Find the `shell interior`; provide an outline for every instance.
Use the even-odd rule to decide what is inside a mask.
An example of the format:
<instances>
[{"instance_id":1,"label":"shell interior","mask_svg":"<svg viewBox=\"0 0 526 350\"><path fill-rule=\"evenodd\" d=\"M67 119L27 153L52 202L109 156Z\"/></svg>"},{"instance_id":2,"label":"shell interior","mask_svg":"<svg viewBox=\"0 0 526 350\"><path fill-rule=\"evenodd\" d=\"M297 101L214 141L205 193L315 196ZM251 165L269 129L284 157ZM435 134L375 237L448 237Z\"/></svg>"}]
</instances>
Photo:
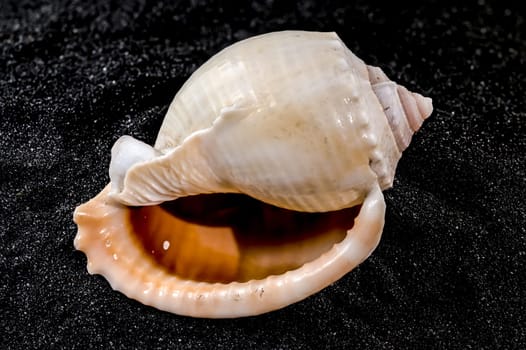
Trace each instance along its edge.
<instances>
[{"instance_id":1,"label":"shell interior","mask_svg":"<svg viewBox=\"0 0 526 350\"><path fill-rule=\"evenodd\" d=\"M154 206L136 207L129 210L130 231L134 234L145 255L169 273L187 279L196 281L229 283L234 281L243 282L255 279L262 279L270 275L278 275L297 268L327 252L334 244L343 240L347 231L351 228L359 207L350 208L328 213L305 213L279 208L239 194L213 194L186 197Z\"/></svg>"}]
</instances>

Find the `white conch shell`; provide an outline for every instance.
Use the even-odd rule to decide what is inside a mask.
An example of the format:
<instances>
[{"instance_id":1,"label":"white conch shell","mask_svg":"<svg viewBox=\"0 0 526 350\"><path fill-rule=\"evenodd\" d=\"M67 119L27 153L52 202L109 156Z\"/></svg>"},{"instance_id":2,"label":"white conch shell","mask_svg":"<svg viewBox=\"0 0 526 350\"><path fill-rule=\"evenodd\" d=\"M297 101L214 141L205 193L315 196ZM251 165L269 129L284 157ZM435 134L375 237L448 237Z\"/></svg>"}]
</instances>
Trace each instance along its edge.
<instances>
[{"instance_id":1,"label":"white conch shell","mask_svg":"<svg viewBox=\"0 0 526 350\"><path fill-rule=\"evenodd\" d=\"M431 100L411 92L389 80L379 68L367 66L348 49L335 33L285 31L258 36L236 43L217 54L196 71L180 90L171 104L153 148L126 135L114 145L110 167L111 191L105 190L89 204L77 208L76 217L79 228L75 246L87 252L91 271L104 274L113 287L145 303L179 314L202 317L232 317L258 314L279 308L304 298L335 281L365 259L377 245L382 231L385 206L381 190L392 186L397 162L413 134L432 111ZM126 208L111 200L132 206L150 206L183 197L207 193L242 193L274 206L304 212L328 212L363 204L354 226L341 241L315 260L305 263L293 271L252 281L217 284L186 280L168 273L149 261L136 268L127 255L137 257L136 244L126 243ZM116 232L112 240L123 247L109 250L88 236L90 231ZM136 275L141 274L130 284L123 276ZM87 225L90 217L104 218Z\"/></svg>"}]
</instances>

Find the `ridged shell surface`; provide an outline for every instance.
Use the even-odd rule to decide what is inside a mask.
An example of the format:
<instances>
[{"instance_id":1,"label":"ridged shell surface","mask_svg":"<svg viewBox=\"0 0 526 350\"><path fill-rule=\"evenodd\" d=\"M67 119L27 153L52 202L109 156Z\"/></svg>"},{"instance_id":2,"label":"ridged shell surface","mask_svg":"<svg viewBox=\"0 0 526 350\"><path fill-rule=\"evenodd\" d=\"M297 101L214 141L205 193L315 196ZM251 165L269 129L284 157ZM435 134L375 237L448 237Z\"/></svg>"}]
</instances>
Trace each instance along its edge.
<instances>
[{"instance_id":1,"label":"ridged shell surface","mask_svg":"<svg viewBox=\"0 0 526 350\"><path fill-rule=\"evenodd\" d=\"M263 35L234 44L213 57L194 73L174 98L155 143L155 149L159 151L129 167L123 167L112 176L113 197L128 205L150 205L188 195L219 192L240 192L276 206L295 210L317 212L334 210L359 204L374 183L379 183L382 189L391 186L400 153L382 106L371 85L369 68L347 48L335 33L326 33L289 31ZM113 154L125 153L132 141L128 139L119 144Z\"/></svg>"}]
</instances>

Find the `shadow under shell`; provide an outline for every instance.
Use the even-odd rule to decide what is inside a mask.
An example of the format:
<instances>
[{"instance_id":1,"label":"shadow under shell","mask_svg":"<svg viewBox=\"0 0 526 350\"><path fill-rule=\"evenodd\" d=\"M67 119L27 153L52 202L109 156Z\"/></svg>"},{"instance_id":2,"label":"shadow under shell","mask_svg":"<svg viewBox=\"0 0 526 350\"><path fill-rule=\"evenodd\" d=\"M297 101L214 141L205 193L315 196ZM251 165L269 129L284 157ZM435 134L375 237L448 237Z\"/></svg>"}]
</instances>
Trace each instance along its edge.
<instances>
[{"instance_id":1,"label":"shadow under shell","mask_svg":"<svg viewBox=\"0 0 526 350\"><path fill-rule=\"evenodd\" d=\"M324 213L305 213L280 208L266 204L242 194L208 194L181 198L155 206L129 208L130 221L134 232L146 254L169 272L183 278L197 281L229 283L234 281L243 282L255 279L262 279L271 275L278 275L297 268L330 250L334 244L342 241L359 213L360 206Z\"/></svg>"}]
</instances>

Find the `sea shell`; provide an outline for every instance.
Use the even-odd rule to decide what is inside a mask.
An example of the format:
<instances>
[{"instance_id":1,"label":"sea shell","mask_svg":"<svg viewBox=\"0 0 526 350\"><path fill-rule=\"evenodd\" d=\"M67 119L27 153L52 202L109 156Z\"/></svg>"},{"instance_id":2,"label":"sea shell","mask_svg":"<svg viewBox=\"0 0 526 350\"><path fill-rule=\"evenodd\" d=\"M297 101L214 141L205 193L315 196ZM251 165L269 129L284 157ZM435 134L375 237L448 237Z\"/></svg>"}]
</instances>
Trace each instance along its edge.
<instances>
[{"instance_id":1,"label":"sea shell","mask_svg":"<svg viewBox=\"0 0 526 350\"><path fill-rule=\"evenodd\" d=\"M115 289L145 304L178 314L199 317L221 318L254 315L277 309L303 299L334 282L368 257L378 244L383 227L385 208L382 191L392 185L397 162L413 135L432 111L431 100L411 92L389 80L379 68L367 66L349 50L335 33L284 31L257 36L237 43L218 53L195 72L176 95L164 120L154 147L124 135L113 147L110 168L111 184L93 199L77 208L74 218L79 227L74 246L87 254L89 272L102 274Z\"/></svg>"}]
</instances>

